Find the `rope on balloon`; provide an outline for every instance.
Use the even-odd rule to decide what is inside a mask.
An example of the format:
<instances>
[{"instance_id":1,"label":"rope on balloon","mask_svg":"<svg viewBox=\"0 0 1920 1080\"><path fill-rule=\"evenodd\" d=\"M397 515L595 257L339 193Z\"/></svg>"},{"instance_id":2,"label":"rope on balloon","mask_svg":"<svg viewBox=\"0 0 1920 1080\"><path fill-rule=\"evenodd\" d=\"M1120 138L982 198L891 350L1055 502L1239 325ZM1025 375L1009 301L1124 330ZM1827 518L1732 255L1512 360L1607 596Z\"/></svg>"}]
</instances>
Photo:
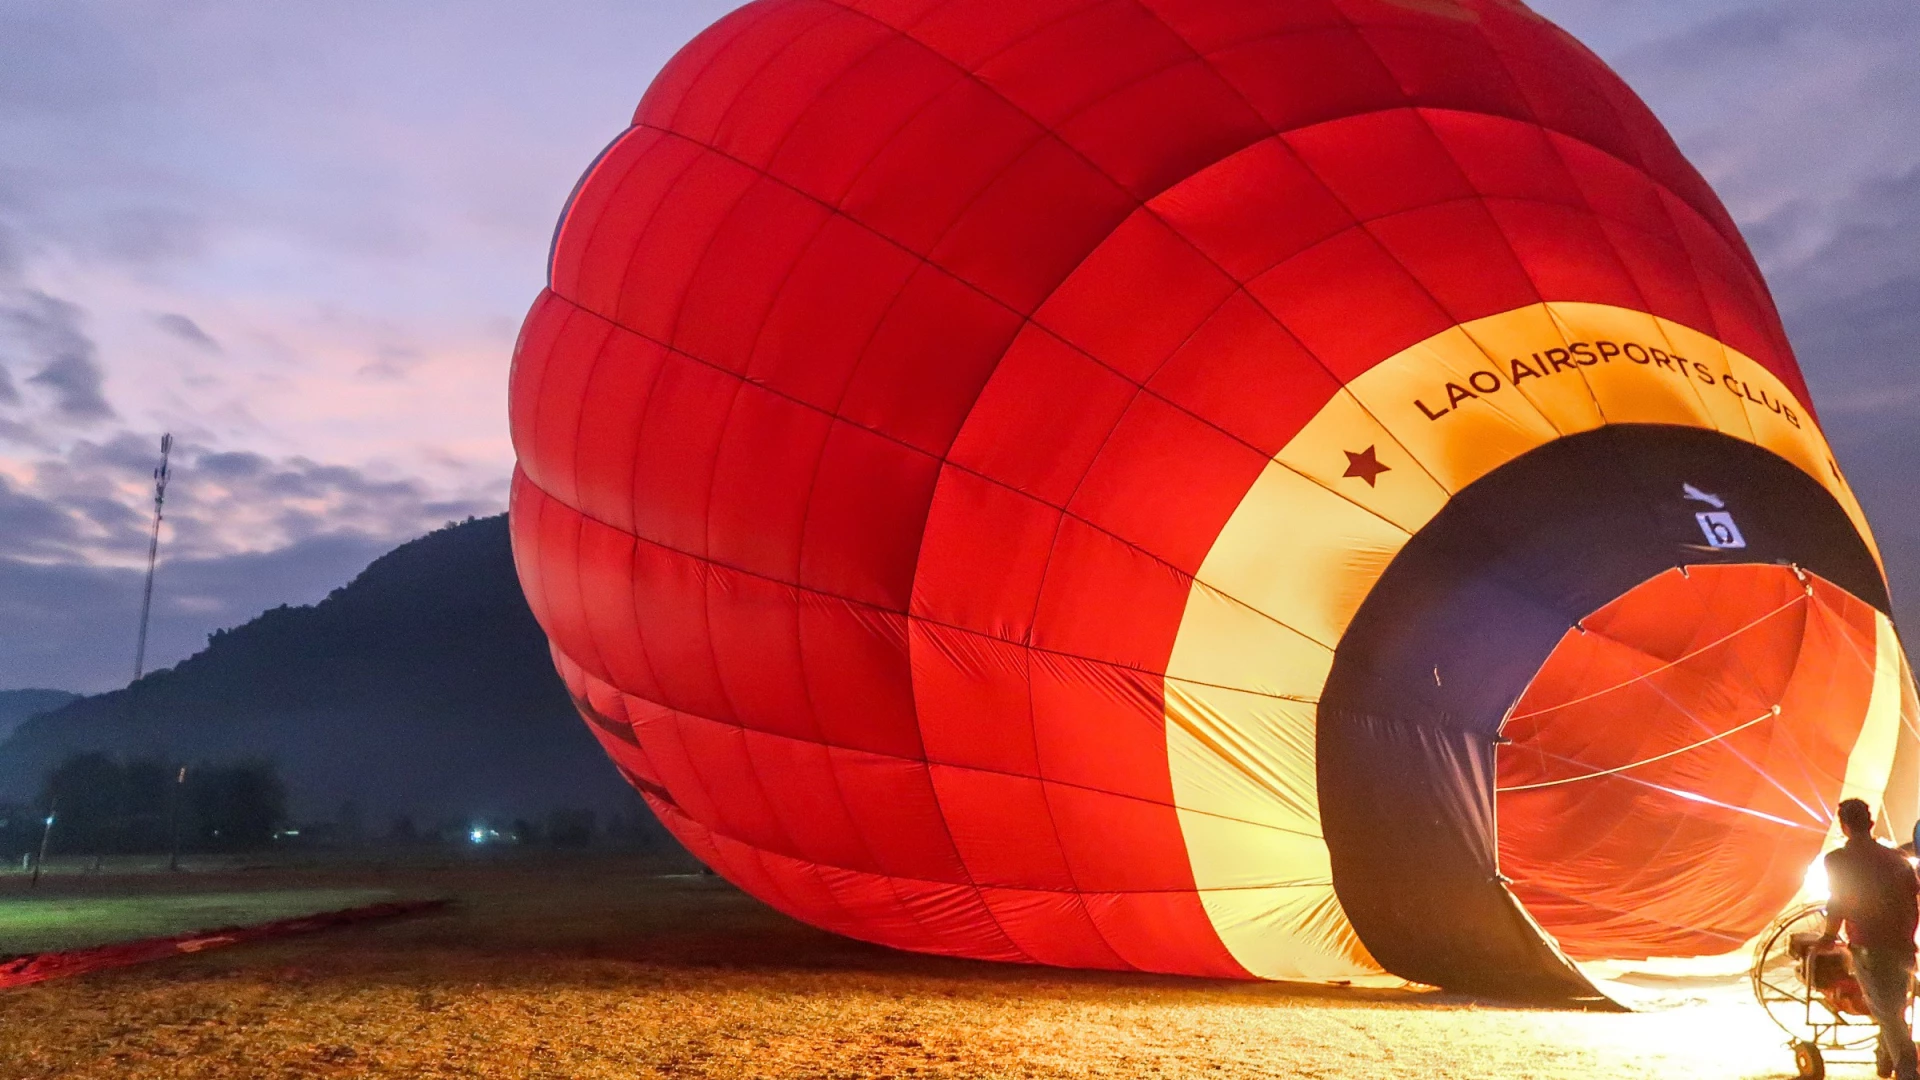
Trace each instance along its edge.
<instances>
[{"instance_id":1,"label":"rope on balloon","mask_svg":"<svg viewBox=\"0 0 1920 1080\"><path fill-rule=\"evenodd\" d=\"M1782 709L1776 704L1760 716L1702 740L1648 758L1614 767L1565 778L1520 785L1496 787L1495 792L1526 791L1559 786L1579 781L1617 774L1682 754L1729 737L1739 732L1780 715Z\"/></svg>"},{"instance_id":2,"label":"rope on balloon","mask_svg":"<svg viewBox=\"0 0 1920 1080\"><path fill-rule=\"evenodd\" d=\"M1526 719L1573 706L1645 680L1661 672L1677 666L1730 640L1765 621L1807 600L1812 594L1810 587L1807 592L1795 596L1778 607L1759 616L1745 624L1672 660L1615 684L1567 701L1522 713L1509 715L1502 725L1518 720Z\"/></svg>"}]
</instances>

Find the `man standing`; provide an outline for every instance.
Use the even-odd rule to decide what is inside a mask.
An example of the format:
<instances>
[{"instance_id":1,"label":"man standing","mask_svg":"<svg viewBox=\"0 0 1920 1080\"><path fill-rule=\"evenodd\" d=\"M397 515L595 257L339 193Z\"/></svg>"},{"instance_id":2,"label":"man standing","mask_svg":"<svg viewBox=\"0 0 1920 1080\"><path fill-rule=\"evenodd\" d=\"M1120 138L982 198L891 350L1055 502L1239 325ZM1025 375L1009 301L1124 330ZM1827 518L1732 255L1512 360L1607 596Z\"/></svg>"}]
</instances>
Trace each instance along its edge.
<instances>
[{"instance_id":1,"label":"man standing","mask_svg":"<svg viewBox=\"0 0 1920 1080\"><path fill-rule=\"evenodd\" d=\"M1920 879L1902 854L1877 842L1872 836L1873 820L1869 807L1859 799L1847 799L1838 805L1838 818L1846 838L1845 846L1828 853L1824 859L1830 890L1824 943L1834 941L1843 923L1855 970L1880 1033L1879 1063L1883 1077L1889 1069L1898 1080L1920 1080L1920 1063L1906 1013L1916 962L1915 930L1920 921Z\"/></svg>"}]
</instances>

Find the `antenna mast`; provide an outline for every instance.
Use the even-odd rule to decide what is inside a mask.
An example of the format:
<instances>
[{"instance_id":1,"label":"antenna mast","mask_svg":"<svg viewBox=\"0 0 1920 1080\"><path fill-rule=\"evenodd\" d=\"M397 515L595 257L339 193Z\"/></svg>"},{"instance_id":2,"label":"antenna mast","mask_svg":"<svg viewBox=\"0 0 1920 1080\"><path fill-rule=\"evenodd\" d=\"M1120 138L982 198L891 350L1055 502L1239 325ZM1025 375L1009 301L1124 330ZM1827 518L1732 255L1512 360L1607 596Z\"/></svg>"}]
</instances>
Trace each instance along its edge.
<instances>
[{"instance_id":1,"label":"antenna mast","mask_svg":"<svg viewBox=\"0 0 1920 1080\"><path fill-rule=\"evenodd\" d=\"M154 485L154 512L146 577L141 611L133 681L137 683L143 675L154 580L165 493L170 474L169 459L173 440L170 434L163 434L161 442L161 458L158 467L153 471Z\"/></svg>"}]
</instances>

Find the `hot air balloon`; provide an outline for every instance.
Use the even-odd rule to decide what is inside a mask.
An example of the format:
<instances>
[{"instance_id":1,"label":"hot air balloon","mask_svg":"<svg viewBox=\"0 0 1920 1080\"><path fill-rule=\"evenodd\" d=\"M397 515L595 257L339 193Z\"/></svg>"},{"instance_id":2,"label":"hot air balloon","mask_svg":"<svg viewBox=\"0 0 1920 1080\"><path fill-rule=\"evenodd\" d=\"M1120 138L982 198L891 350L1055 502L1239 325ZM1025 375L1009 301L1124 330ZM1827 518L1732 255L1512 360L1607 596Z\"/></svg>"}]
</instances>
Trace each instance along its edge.
<instances>
[{"instance_id":1,"label":"hot air balloon","mask_svg":"<svg viewBox=\"0 0 1920 1080\"><path fill-rule=\"evenodd\" d=\"M1866 796L1895 830L1913 825L1920 777L1915 698L1868 524L1834 461L1758 267L1720 203L1638 98L1588 50L1514 0L757 0L702 33L669 63L569 199L514 359L512 526L519 574L579 709L613 761L689 851L750 894L809 924L907 950L1074 967L1304 981L1402 981L1546 1000L1593 996L1585 960L1710 956L1738 948L1793 899L1844 795Z\"/></svg>"}]
</instances>

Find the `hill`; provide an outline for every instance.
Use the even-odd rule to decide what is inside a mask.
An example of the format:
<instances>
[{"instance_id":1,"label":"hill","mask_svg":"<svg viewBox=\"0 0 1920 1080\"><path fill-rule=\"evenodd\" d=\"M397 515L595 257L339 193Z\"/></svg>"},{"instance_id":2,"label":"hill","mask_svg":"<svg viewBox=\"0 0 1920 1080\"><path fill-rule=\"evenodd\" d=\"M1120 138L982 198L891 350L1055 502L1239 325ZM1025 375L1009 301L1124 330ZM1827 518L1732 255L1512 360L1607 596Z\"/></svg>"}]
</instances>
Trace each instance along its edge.
<instances>
[{"instance_id":1,"label":"hill","mask_svg":"<svg viewBox=\"0 0 1920 1080\"><path fill-rule=\"evenodd\" d=\"M57 690L32 688L0 691L0 738L4 738L26 720L41 713L47 712L79 698L78 694Z\"/></svg>"},{"instance_id":2,"label":"hill","mask_svg":"<svg viewBox=\"0 0 1920 1080\"><path fill-rule=\"evenodd\" d=\"M266 758L278 764L296 818L330 817L349 800L376 829L403 812L425 825L438 820L539 815L556 808L586 808L632 815L643 805L618 776L578 717L551 666L545 639L522 597L512 564L505 515L447 526L387 553L315 606L273 608L240 627L213 634L205 650L124 690L80 699L28 720L0 744L0 800L32 798L49 770L69 753L87 750L188 762Z\"/></svg>"}]
</instances>

